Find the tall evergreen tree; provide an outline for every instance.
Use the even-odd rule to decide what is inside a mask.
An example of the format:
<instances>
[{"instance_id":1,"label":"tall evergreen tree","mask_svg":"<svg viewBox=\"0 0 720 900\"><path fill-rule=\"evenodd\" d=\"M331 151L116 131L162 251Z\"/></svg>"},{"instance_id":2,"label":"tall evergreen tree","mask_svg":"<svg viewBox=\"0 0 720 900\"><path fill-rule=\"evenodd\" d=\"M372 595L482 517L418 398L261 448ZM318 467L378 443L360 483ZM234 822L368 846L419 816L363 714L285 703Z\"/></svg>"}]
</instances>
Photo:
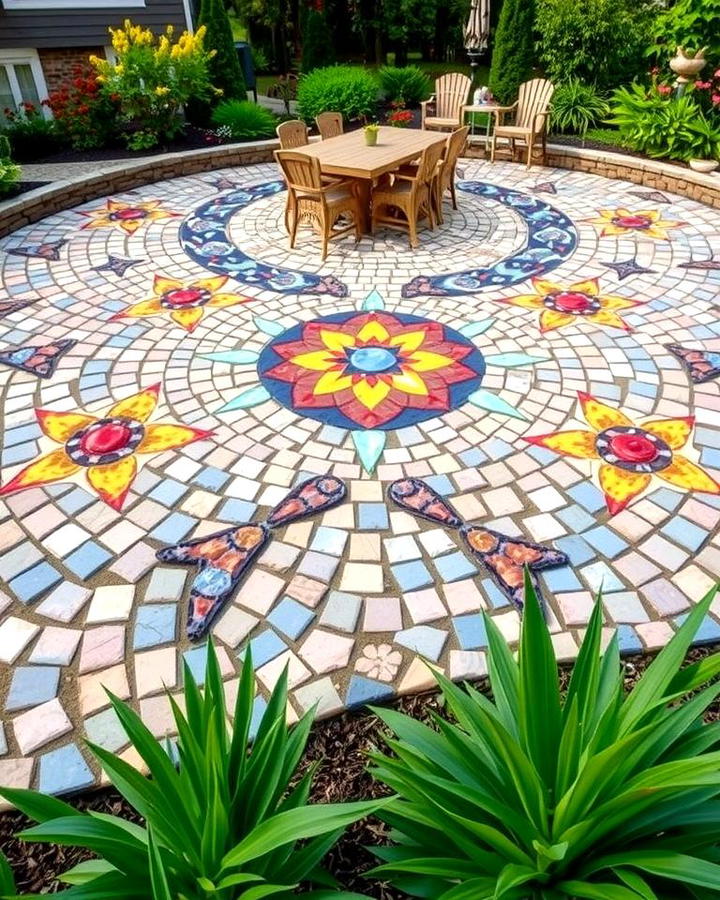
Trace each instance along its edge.
<instances>
[{"instance_id":1,"label":"tall evergreen tree","mask_svg":"<svg viewBox=\"0 0 720 900\"><path fill-rule=\"evenodd\" d=\"M207 49L216 51L210 65L211 78L213 85L223 91L222 99L238 99L245 100L247 96L243 73L234 43L231 26L223 0L202 0L198 20L198 26L205 25L207 29L204 44Z\"/></svg>"},{"instance_id":2,"label":"tall evergreen tree","mask_svg":"<svg viewBox=\"0 0 720 900\"><path fill-rule=\"evenodd\" d=\"M520 84L532 76L534 57L533 31L535 16L535 0L504 0L495 36L489 80L489 86L493 96L503 104L510 104L516 100Z\"/></svg>"}]
</instances>

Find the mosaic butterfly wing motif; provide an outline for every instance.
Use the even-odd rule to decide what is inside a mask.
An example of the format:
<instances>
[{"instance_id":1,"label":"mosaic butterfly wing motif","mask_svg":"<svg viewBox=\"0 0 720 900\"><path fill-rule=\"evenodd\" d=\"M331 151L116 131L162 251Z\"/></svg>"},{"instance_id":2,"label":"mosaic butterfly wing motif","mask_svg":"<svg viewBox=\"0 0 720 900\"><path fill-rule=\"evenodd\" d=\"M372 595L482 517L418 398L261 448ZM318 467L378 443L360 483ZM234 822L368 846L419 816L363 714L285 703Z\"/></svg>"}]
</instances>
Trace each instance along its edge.
<instances>
[{"instance_id":1,"label":"mosaic butterfly wing motif","mask_svg":"<svg viewBox=\"0 0 720 900\"><path fill-rule=\"evenodd\" d=\"M0 363L24 371L42 378L51 378L55 371L62 355L68 351L76 344L76 340L67 339L63 340L53 341L39 346L14 347L0 352Z\"/></svg>"},{"instance_id":2,"label":"mosaic butterfly wing motif","mask_svg":"<svg viewBox=\"0 0 720 900\"><path fill-rule=\"evenodd\" d=\"M16 301L12 300L0 300L0 318L4 317L22 309L34 302L33 300L20 300Z\"/></svg>"},{"instance_id":3,"label":"mosaic butterfly wing motif","mask_svg":"<svg viewBox=\"0 0 720 900\"><path fill-rule=\"evenodd\" d=\"M197 640L205 634L213 621L237 587L242 577L249 569L253 559L269 540L269 530L261 524L250 524L221 531L204 538L183 543L158 551L156 555L161 562L192 565L197 563L198 571L193 580L188 608L187 633L190 640Z\"/></svg>"},{"instance_id":4,"label":"mosaic butterfly wing motif","mask_svg":"<svg viewBox=\"0 0 720 900\"><path fill-rule=\"evenodd\" d=\"M450 528L459 529L472 556L488 569L498 586L520 611L523 607L524 567L529 569L532 582L540 599L541 594L535 573L541 569L568 564L569 558L560 551L519 538L514 538L481 526L465 524L452 506L423 481L415 478L407 478L393 482L388 489L389 498L401 508L413 515Z\"/></svg>"},{"instance_id":5,"label":"mosaic butterfly wing motif","mask_svg":"<svg viewBox=\"0 0 720 900\"><path fill-rule=\"evenodd\" d=\"M512 538L496 531L478 526L465 525L461 532L473 556L480 560L490 572L500 588L521 611L523 607L524 579L524 567L528 568L533 585L540 599L542 595L535 573L541 569L569 564L569 558L560 551L533 543L524 539Z\"/></svg>"},{"instance_id":6,"label":"mosaic butterfly wing motif","mask_svg":"<svg viewBox=\"0 0 720 900\"><path fill-rule=\"evenodd\" d=\"M60 259L60 248L64 246L68 241L65 239L43 243L38 245L22 246L6 250L8 254L31 258L37 258L44 259L48 261L56 261Z\"/></svg>"},{"instance_id":7,"label":"mosaic butterfly wing motif","mask_svg":"<svg viewBox=\"0 0 720 900\"><path fill-rule=\"evenodd\" d=\"M720 376L720 351L708 351L700 349L687 348L674 344L669 344L665 347L681 361L688 371L693 383L702 383Z\"/></svg>"},{"instance_id":8,"label":"mosaic butterfly wing motif","mask_svg":"<svg viewBox=\"0 0 720 900\"><path fill-rule=\"evenodd\" d=\"M316 476L304 482L291 491L270 513L265 523L252 523L219 531L208 536L161 549L155 554L158 560L165 563L197 566L197 572L192 582L187 616L187 635L192 640L198 640L204 636L251 567L254 559L271 539L271 529L326 510L342 501L346 495L346 486L341 480L331 476Z\"/></svg>"}]
</instances>

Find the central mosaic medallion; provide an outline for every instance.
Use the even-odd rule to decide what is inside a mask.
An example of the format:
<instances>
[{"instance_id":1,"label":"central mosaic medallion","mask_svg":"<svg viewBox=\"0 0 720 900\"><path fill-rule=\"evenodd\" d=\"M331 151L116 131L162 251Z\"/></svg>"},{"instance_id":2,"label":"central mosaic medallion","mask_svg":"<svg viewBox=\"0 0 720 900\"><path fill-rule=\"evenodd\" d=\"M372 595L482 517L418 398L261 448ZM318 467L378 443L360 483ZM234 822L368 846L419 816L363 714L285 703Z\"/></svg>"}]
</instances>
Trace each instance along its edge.
<instances>
[{"instance_id":1,"label":"central mosaic medallion","mask_svg":"<svg viewBox=\"0 0 720 900\"><path fill-rule=\"evenodd\" d=\"M460 333L442 324L409 314L371 311L334 314L296 325L282 332L265 346L257 363L260 380L272 397L288 409L327 424L343 428L395 429L415 424L461 406L480 385L485 369L485 361L478 348Z\"/></svg>"}]
</instances>

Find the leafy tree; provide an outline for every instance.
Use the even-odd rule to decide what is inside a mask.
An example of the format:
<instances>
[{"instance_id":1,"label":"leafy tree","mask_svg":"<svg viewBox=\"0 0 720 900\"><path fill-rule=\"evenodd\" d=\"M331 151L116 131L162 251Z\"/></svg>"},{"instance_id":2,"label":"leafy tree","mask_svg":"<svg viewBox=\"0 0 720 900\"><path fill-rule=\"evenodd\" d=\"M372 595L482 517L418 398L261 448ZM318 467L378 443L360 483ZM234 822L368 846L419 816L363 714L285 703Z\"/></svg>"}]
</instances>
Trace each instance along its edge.
<instances>
[{"instance_id":1,"label":"leafy tree","mask_svg":"<svg viewBox=\"0 0 720 900\"><path fill-rule=\"evenodd\" d=\"M519 85L532 76L534 58L533 30L535 14L535 0L504 0L495 37L489 81L489 86L495 98L502 103L512 103L517 97Z\"/></svg>"},{"instance_id":2,"label":"leafy tree","mask_svg":"<svg viewBox=\"0 0 720 900\"><path fill-rule=\"evenodd\" d=\"M231 26L223 0L202 0L199 14L198 25L205 25L207 29L205 40L205 48L216 51L210 63L211 80L214 86L222 90L224 99L246 99L247 95L245 83L237 52L234 44Z\"/></svg>"},{"instance_id":3,"label":"leafy tree","mask_svg":"<svg viewBox=\"0 0 720 900\"><path fill-rule=\"evenodd\" d=\"M328 66L334 64L335 60L334 45L325 10L316 5L308 9L304 21L302 51L302 73L308 73L314 69Z\"/></svg>"},{"instance_id":4,"label":"leafy tree","mask_svg":"<svg viewBox=\"0 0 720 900\"><path fill-rule=\"evenodd\" d=\"M662 43L662 49L667 51L669 56L673 56L675 48L679 45L695 51L703 47L708 47L706 55L710 61L710 65L715 67L720 64L720 0L679 0L660 14L657 21L656 35Z\"/></svg>"}]
</instances>

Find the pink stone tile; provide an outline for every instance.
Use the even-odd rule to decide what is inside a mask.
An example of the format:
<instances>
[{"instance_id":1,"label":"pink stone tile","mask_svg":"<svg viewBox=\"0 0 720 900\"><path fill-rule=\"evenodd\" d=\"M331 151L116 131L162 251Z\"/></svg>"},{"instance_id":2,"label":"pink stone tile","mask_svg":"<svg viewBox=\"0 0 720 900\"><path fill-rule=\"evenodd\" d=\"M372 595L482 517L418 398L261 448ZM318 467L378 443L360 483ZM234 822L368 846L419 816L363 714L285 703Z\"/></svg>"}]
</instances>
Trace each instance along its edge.
<instances>
[{"instance_id":1,"label":"pink stone tile","mask_svg":"<svg viewBox=\"0 0 720 900\"><path fill-rule=\"evenodd\" d=\"M168 697L164 694L141 700L139 704L141 717L148 728L155 737L159 739L176 734L176 727ZM180 708L184 710L184 701L181 694L174 697Z\"/></svg>"},{"instance_id":2,"label":"pink stone tile","mask_svg":"<svg viewBox=\"0 0 720 900\"><path fill-rule=\"evenodd\" d=\"M441 585L448 608L453 616L471 612L476 612L487 607L483 596L472 579L458 581Z\"/></svg>"},{"instance_id":3,"label":"pink stone tile","mask_svg":"<svg viewBox=\"0 0 720 900\"><path fill-rule=\"evenodd\" d=\"M586 625L588 623L594 607L594 603L593 598L590 592L582 591L559 594L555 596L563 619L567 627L582 625Z\"/></svg>"},{"instance_id":4,"label":"pink stone tile","mask_svg":"<svg viewBox=\"0 0 720 900\"><path fill-rule=\"evenodd\" d=\"M33 758L11 758L0 760L0 784L4 787L26 789L30 787L32 773L34 762Z\"/></svg>"},{"instance_id":5,"label":"pink stone tile","mask_svg":"<svg viewBox=\"0 0 720 900\"><path fill-rule=\"evenodd\" d=\"M170 646L135 654L134 659L136 693L138 697L144 697L154 693L174 688L177 683L177 654L175 646Z\"/></svg>"},{"instance_id":6,"label":"pink stone tile","mask_svg":"<svg viewBox=\"0 0 720 900\"><path fill-rule=\"evenodd\" d=\"M327 585L302 575L296 575L287 586L286 592L288 596L311 608L315 608L328 590Z\"/></svg>"},{"instance_id":7,"label":"pink stone tile","mask_svg":"<svg viewBox=\"0 0 720 900\"><path fill-rule=\"evenodd\" d=\"M101 671L79 676L78 683L79 701L82 715L86 716L95 711L110 704L106 690L124 700L129 698L130 692L125 665L119 665Z\"/></svg>"},{"instance_id":8,"label":"pink stone tile","mask_svg":"<svg viewBox=\"0 0 720 900\"><path fill-rule=\"evenodd\" d=\"M436 620L447 615L447 611L434 587L422 590L405 593L402 598L413 624L420 624Z\"/></svg>"},{"instance_id":9,"label":"pink stone tile","mask_svg":"<svg viewBox=\"0 0 720 900\"><path fill-rule=\"evenodd\" d=\"M82 634L81 630L64 628L53 626L47 626L36 643L29 658L30 663L69 666L75 653Z\"/></svg>"},{"instance_id":10,"label":"pink stone tile","mask_svg":"<svg viewBox=\"0 0 720 900\"><path fill-rule=\"evenodd\" d=\"M13 728L18 745L23 755L27 756L40 747L72 730L72 724L58 698L54 698L16 717L13 721Z\"/></svg>"},{"instance_id":11,"label":"pink stone tile","mask_svg":"<svg viewBox=\"0 0 720 900\"><path fill-rule=\"evenodd\" d=\"M363 626L364 632L395 632L403 628L402 616L399 598L393 597L366 597L364 603L365 608Z\"/></svg>"},{"instance_id":12,"label":"pink stone tile","mask_svg":"<svg viewBox=\"0 0 720 900\"><path fill-rule=\"evenodd\" d=\"M108 570L132 583L139 581L157 562L154 548L143 542L139 542L118 559Z\"/></svg>"},{"instance_id":13,"label":"pink stone tile","mask_svg":"<svg viewBox=\"0 0 720 900\"><path fill-rule=\"evenodd\" d=\"M299 655L318 675L343 668L347 665L355 643L353 638L344 637L321 629L315 629L299 648Z\"/></svg>"},{"instance_id":14,"label":"pink stone tile","mask_svg":"<svg viewBox=\"0 0 720 900\"><path fill-rule=\"evenodd\" d=\"M269 612L278 596L285 587L286 583L284 579L259 569L254 569L250 574L242 586L236 598L236 602L250 610L261 615L265 615Z\"/></svg>"},{"instance_id":15,"label":"pink stone tile","mask_svg":"<svg viewBox=\"0 0 720 900\"><path fill-rule=\"evenodd\" d=\"M635 628L641 639L648 649L658 649L665 646L673 636L674 632L671 626L664 621L637 624Z\"/></svg>"},{"instance_id":16,"label":"pink stone tile","mask_svg":"<svg viewBox=\"0 0 720 900\"><path fill-rule=\"evenodd\" d=\"M125 627L120 625L106 625L84 632L81 648L79 671L83 673L107 667L124 659L125 651Z\"/></svg>"}]
</instances>

